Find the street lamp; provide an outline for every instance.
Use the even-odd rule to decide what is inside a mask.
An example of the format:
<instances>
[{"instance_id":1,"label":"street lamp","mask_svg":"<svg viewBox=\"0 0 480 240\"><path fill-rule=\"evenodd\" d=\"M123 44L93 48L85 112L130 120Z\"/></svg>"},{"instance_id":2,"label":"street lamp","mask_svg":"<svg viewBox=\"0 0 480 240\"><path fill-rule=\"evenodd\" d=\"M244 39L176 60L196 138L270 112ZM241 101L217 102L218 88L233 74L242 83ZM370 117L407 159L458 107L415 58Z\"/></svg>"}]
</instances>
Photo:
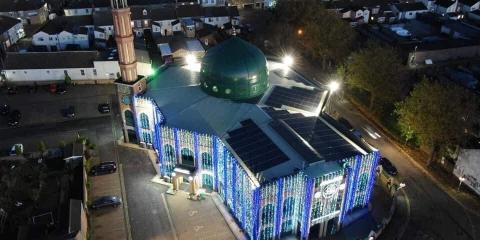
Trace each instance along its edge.
<instances>
[{"instance_id":1,"label":"street lamp","mask_svg":"<svg viewBox=\"0 0 480 240\"><path fill-rule=\"evenodd\" d=\"M459 183L457 191L460 191L461 184L466 180L465 177L461 176L460 178L459 176Z\"/></svg>"},{"instance_id":2,"label":"street lamp","mask_svg":"<svg viewBox=\"0 0 480 240\"><path fill-rule=\"evenodd\" d=\"M340 83L336 81L333 81L329 83L328 86L330 90L332 93L337 91L340 87Z\"/></svg>"},{"instance_id":3,"label":"street lamp","mask_svg":"<svg viewBox=\"0 0 480 240\"><path fill-rule=\"evenodd\" d=\"M302 29L298 29L297 34L299 35L303 35L303 30Z\"/></svg>"},{"instance_id":4,"label":"street lamp","mask_svg":"<svg viewBox=\"0 0 480 240\"><path fill-rule=\"evenodd\" d=\"M398 191L403 188L406 187L406 184L402 182L403 183L399 183L399 187L397 188L397 192Z\"/></svg>"},{"instance_id":5,"label":"street lamp","mask_svg":"<svg viewBox=\"0 0 480 240\"><path fill-rule=\"evenodd\" d=\"M294 61L293 57L290 55L285 55L282 59L282 63L285 65L283 66L290 67L293 65Z\"/></svg>"}]
</instances>

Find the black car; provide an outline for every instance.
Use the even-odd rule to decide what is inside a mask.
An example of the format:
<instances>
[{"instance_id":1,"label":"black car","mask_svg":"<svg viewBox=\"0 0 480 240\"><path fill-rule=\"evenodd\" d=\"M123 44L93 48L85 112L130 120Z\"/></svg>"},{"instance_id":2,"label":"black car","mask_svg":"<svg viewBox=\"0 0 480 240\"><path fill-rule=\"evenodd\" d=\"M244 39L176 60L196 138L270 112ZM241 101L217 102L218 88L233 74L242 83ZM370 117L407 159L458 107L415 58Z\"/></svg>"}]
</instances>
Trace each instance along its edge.
<instances>
[{"instance_id":1,"label":"black car","mask_svg":"<svg viewBox=\"0 0 480 240\"><path fill-rule=\"evenodd\" d=\"M106 163L101 163L92 167L90 171L90 174L95 176L98 175L104 174L111 173L115 172L117 168L115 163L111 164L113 163L104 162Z\"/></svg>"},{"instance_id":2,"label":"black car","mask_svg":"<svg viewBox=\"0 0 480 240\"><path fill-rule=\"evenodd\" d=\"M101 113L108 113L110 112L110 108L109 104L99 104L98 107L98 111Z\"/></svg>"},{"instance_id":3,"label":"black car","mask_svg":"<svg viewBox=\"0 0 480 240\"><path fill-rule=\"evenodd\" d=\"M16 110L13 110L10 114L9 118L8 125L12 127L16 127L19 126L21 117L21 115L20 111Z\"/></svg>"},{"instance_id":4,"label":"black car","mask_svg":"<svg viewBox=\"0 0 480 240\"><path fill-rule=\"evenodd\" d=\"M93 209L97 209L105 207L118 207L122 202L120 198L116 196L104 196L97 199L92 202L91 207Z\"/></svg>"},{"instance_id":5,"label":"black car","mask_svg":"<svg viewBox=\"0 0 480 240\"><path fill-rule=\"evenodd\" d=\"M10 112L10 106L6 104L4 104L0 106L0 114L4 116L8 115Z\"/></svg>"},{"instance_id":6,"label":"black car","mask_svg":"<svg viewBox=\"0 0 480 240\"><path fill-rule=\"evenodd\" d=\"M62 115L67 118L74 118L75 116L75 108L72 106L71 106L67 108L62 110Z\"/></svg>"},{"instance_id":7,"label":"black car","mask_svg":"<svg viewBox=\"0 0 480 240\"><path fill-rule=\"evenodd\" d=\"M62 95L66 93L67 93L67 91L65 85L59 85L56 90L56 93Z\"/></svg>"},{"instance_id":8,"label":"black car","mask_svg":"<svg viewBox=\"0 0 480 240\"><path fill-rule=\"evenodd\" d=\"M17 88L15 87L8 87L7 92L8 95L13 95L17 93Z\"/></svg>"},{"instance_id":9,"label":"black car","mask_svg":"<svg viewBox=\"0 0 480 240\"><path fill-rule=\"evenodd\" d=\"M389 159L382 157L380 160L380 165L382 166L383 170L387 172L388 174L392 176L396 176L398 173L397 169L396 168L391 162Z\"/></svg>"},{"instance_id":10,"label":"black car","mask_svg":"<svg viewBox=\"0 0 480 240\"><path fill-rule=\"evenodd\" d=\"M340 117L339 119L338 117L338 122L342 124L346 129L350 131L354 131L354 128L348 120L342 117Z\"/></svg>"}]
</instances>

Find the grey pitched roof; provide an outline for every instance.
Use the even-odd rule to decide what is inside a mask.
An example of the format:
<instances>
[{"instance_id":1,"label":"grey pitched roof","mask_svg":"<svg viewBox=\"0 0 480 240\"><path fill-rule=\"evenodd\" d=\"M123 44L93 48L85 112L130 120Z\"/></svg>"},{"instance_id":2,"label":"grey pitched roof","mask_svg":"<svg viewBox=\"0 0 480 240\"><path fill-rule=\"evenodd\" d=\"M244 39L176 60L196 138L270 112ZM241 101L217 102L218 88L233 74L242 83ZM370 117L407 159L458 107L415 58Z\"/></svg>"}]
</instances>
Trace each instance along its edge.
<instances>
[{"instance_id":1,"label":"grey pitched roof","mask_svg":"<svg viewBox=\"0 0 480 240\"><path fill-rule=\"evenodd\" d=\"M420 2L414 2L412 3L401 3L393 5L401 12L412 11L428 10L424 4Z\"/></svg>"},{"instance_id":2,"label":"grey pitched roof","mask_svg":"<svg viewBox=\"0 0 480 240\"><path fill-rule=\"evenodd\" d=\"M472 6L480 1L480 0L459 0L459 4L460 3L467 6Z\"/></svg>"},{"instance_id":3,"label":"grey pitched roof","mask_svg":"<svg viewBox=\"0 0 480 240\"><path fill-rule=\"evenodd\" d=\"M146 19L150 19L154 21L167 20L172 20L176 19L175 10L174 8L153 7L137 6L132 6L131 8L130 6L131 12L131 19L133 20ZM146 10L146 15L143 14L143 10Z\"/></svg>"},{"instance_id":4,"label":"grey pitched roof","mask_svg":"<svg viewBox=\"0 0 480 240\"><path fill-rule=\"evenodd\" d=\"M93 22L95 26L109 26L113 25L113 19L112 15L110 11L95 11L93 14Z\"/></svg>"},{"instance_id":5,"label":"grey pitched roof","mask_svg":"<svg viewBox=\"0 0 480 240\"><path fill-rule=\"evenodd\" d=\"M436 0L435 3L437 5L442 7L447 8L454 4L455 2L455 0Z\"/></svg>"},{"instance_id":6,"label":"grey pitched roof","mask_svg":"<svg viewBox=\"0 0 480 240\"><path fill-rule=\"evenodd\" d=\"M233 17L237 17L240 16L239 13L237 6L229 6L227 9L229 13L229 16Z\"/></svg>"},{"instance_id":7,"label":"grey pitched roof","mask_svg":"<svg viewBox=\"0 0 480 240\"><path fill-rule=\"evenodd\" d=\"M203 10L201 6L197 5L182 5L177 7L176 12L177 17L181 18L186 17L192 17L199 16L203 16Z\"/></svg>"},{"instance_id":8,"label":"grey pitched roof","mask_svg":"<svg viewBox=\"0 0 480 240\"><path fill-rule=\"evenodd\" d=\"M7 31L20 22L21 22L20 20L13 18L5 16L0 16L0 34L1 34Z\"/></svg>"},{"instance_id":9,"label":"grey pitched roof","mask_svg":"<svg viewBox=\"0 0 480 240\"><path fill-rule=\"evenodd\" d=\"M216 17L229 16L230 14L227 8L225 7L205 7L203 8L204 12L204 16L207 17Z\"/></svg>"},{"instance_id":10,"label":"grey pitched roof","mask_svg":"<svg viewBox=\"0 0 480 240\"><path fill-rule=\"evenodd\" d=\"M42 31L49 34L56 34L65 31L73 33L81 33L85 34L85 30L81 28L88 25L93 25L93 19L91 15L84 16L59 16L54 19L47 22L38 32Z\"/></svg>"},{"instance_id":11,"label":"grey pitched roof","mask_svg":"<svg viewBox=\"0 0 480 240\"><path fill-rule=\"evenodd\" d=\"M64 8L67 9L80 9L84 8L101 7L110 7L110 1L108 0L73 0Z\"/></svg>"},{"instance_id":12,"label":"grey pitched roof","mask_svg":"<svg viewBox=\"0 0 480 240\"><path fill-rule=\"evenodd\" d=\"M93 61L100 58L99 52L95 51L64 51L60 52L31 52L23 53L11 52L7 53L5 67L6 70L24 69L51 69L74 68L88 68L93 67Z\"/></svg>"},{"instance_id":13,"label":"grey pitched roof","mask_svg":"<svg viewBox=\"0 0 480 240\"><path fill-rule=\"evenodd\" d=\"M42 0L1 0L0 3L0 12L7 12L22 11L37 10L47 3Z\"/></svg>"}]
</instances>

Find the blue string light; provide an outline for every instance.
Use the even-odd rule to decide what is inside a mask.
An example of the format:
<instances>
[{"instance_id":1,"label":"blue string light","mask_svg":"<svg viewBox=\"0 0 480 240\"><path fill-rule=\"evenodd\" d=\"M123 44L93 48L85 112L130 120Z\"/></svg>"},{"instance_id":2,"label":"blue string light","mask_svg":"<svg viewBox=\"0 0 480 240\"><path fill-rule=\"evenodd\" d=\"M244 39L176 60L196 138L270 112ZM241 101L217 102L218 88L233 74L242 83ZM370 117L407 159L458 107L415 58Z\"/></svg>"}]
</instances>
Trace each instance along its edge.
<instances>
[{"instance_id":1,"label":"blue string light","mask_svg":"<svg viewBox=\"0 0 480 240\"><path fill-rule=\"evenodd\" d=\"M379 152L377 151L373 153L373 163L370 168L370 178L367 190L366 203L367 205L370 200L371 195L375 181L376 177L376 170L380 156Z\"/></svg>"},{"instance_id":2,"label":"blue string light","mask_svg":"<svg viewBox=\"0 0 480 240\"><path fill-rule=\"evenodd\" d=\"M305 188L304 205L303 216L301 226L302 229L301 234L301 239L307 239L309 234L310 222L310 217L311 207L312 197L313 183L314 183L312 178L305 178L306 182Z\"/></svg>"},{"instance_id":3,"label":"blue string light","mask_svg":"<svg viewBox=\"0 0 480 240\"><path fill-rule=\"evenodd\" d=\"M275 221L276 219L275 226L275 236L280 236L281 231L282 215L282 210L283 203L282 205L283 200L284 182L283 178L281 178L277 180L277 193L276 212Z\"/></svg>"},{"instance_id":4,"label":"blue string light","mask_svg":"<svg viewBox=\"0 0 480 240\"><path fill-rule=\"evenodd\" d=\"M213 137L210 139L212 139L213 157L213 161L214 179L214 189L218 191L218 151L219 151L217 143L218 139L217 137Z\"/></svg>"}]
</instances>

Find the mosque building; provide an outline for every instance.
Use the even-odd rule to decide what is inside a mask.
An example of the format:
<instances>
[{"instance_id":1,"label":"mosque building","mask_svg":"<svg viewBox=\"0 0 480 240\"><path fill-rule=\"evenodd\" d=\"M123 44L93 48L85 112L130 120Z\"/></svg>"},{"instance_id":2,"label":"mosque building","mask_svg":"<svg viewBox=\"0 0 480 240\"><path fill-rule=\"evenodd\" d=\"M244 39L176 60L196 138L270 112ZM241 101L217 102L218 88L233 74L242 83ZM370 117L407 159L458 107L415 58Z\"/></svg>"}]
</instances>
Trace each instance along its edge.
<instances>
[{"instance_id":1,"label":"mosque building","mask_svg":"<svg viewBox=\"0 0 480 240\"><path fill-rule=\"evenodd\" d=\"M277 239L285 235L295 235L301 239L308 239L312 228L316 228L320 237L331 235L340 229L354 210L367 208L375 180L375 171L380 155L378 151L359 139L324 112L330 93L329 89L310 81L281 63L268 60L258 48L236 36L232 37L209 49L199 63L192 63L184 66L172 65L162 68L154 78L148 80L131 76L132 58L127 57L121 78L117 83L126 141L135 142L145 147L154 149L158 155L160 174L171 182L188 181L197 187L217 192L249 239ZM116 37L119 48L129 44L128 34ZM129 53L127 45L122 52Z\"/></svg>"}]
</instances>

